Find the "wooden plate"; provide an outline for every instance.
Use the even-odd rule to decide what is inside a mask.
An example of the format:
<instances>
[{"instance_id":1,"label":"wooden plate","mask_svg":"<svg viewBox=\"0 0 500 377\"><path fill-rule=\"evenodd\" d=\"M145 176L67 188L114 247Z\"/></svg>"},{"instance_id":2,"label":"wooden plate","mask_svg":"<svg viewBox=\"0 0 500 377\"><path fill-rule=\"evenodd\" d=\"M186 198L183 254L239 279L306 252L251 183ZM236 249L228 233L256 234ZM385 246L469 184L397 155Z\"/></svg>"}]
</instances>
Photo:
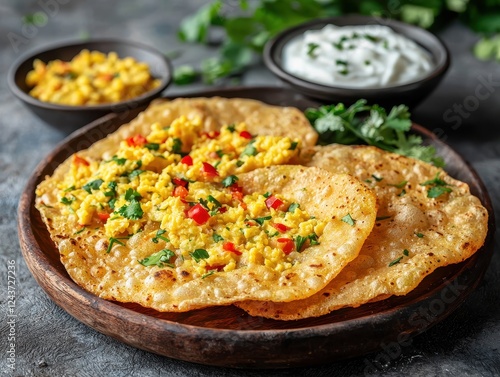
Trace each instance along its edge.
<instances>
[{"instance_id":1,"label":"wooden plate","mask_svg":"<svg viewBox=\"0 0 500 377\"><path fill-rule=\"evenodd\" d=\"M427 142L435 146L446 162L449 174L469 184L473 193L480 198L490 214L489 232L485 245L474 256L462 263L440 268L430 275L410 294L367 304L357 308L346 308L321 317L294 321L279 321L254 317L233 306L209 308L183 313L161 313L133 304L123 304L104 300L82 289L72 281L59 260L58 252L34 206L35 188L45 175L52 173L56 167L74 152L88 147L137 115L143 108L119 114L110 114L75 132L62 142L34 171L20 199L18 227L23 255L33 276L54 302L80 321L97 330L132 346L170 357L203 364L236 367L274 368L319 364L360 355L390 346L402 347L409 338L424 331L446 317L460 305L479 283L489 263L493 250L493 212L490 199L481 181L473 169L455 152L423 127L415 125L414 130L424 136ZM184 97L213 96L255 98L271 104L296 106L303 109L318 104L286 89L253 87L199 92Z\"/></svg>"}]
</instances>

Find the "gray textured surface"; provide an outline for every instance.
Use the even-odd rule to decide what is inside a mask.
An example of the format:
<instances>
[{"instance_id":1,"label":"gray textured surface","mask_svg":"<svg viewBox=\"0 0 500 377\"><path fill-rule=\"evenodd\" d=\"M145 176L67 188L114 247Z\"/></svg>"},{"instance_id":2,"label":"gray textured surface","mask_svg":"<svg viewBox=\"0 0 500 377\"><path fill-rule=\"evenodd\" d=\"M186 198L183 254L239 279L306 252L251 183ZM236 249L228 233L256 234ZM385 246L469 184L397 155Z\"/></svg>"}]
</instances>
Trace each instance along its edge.
<instances>
[{"instance_id":1,"label":"gray textured surface","mask_svg":"<svg viewBox=\"0 0 500 377\"><path fill-rule=\"evenodd\" d=\"M95 36L123 37L151 44L164 51L183 49L184 53L174 64L195 63L212 53L208 48L181 45L176 41L175 32L180 18L198 8L202 1L91 1L65 0L25 1L5 0L0 3L0 273L2 280L0 302L0 371L8 376L259 376L261 371L235 370L201 366L162 357L129 347L91 329L74 319L50 301L31 276L21 256L17 238L16 223L17 202L26 180L36 165L65 135L38 120L19 103L8 91L5 78L9 66L22 53L50 42L79 37L86 33ZM495 254L482 284L462 306L446 320L413 340L411 345L403 349L400 356L381 365L381 353L320 367L275 371L266 374L278 376L358 376L373 372L367 365L378 365L377 373L389 376L499 376L500 371L500 246L497 235ZM414 119L446 137L448 142L470 161L485 182L494 203L496 214L500 219L500 129L499 124L500 84L495 84L488 99L478 101L477 109L462 116L458 130L449 128L458 121L447 122L446 112L470 100L480 83L491 74L494 82L500 83L500 64L478 62L468 52L477 37L458 24L438 32L452 51L453 63L450 72L436 92L414 111ZM8 41L8 32L23 34L21 15L42 10L41 4L62 4L48 9L47 24L30 31L28 41L16 51ZM282 85L258 64L243 76L242 83L246 85ZM16 268L16 304L14 312L18 317L7 317L8 262L14 260ZM12 318L16 320L16 370L8 369L9 322ZM184 88L170 87L167 94L180 93L200 87L196 85Z\"/></svg>"}]
</instances>

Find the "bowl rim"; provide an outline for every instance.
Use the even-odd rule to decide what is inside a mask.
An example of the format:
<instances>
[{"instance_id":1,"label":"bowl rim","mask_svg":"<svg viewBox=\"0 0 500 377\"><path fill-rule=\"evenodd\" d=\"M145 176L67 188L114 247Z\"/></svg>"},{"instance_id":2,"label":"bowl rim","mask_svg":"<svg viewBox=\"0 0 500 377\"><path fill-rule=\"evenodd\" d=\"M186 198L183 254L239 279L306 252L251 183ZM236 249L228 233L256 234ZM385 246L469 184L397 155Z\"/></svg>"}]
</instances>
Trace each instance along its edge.
<instances>
[{"instance_id":1,"label":"bowl rim","mask_svg":"<svg viewBox=\"0 0 500 377\"><path fill-rule=\"evenodd\" d=\"M347 92L358 95L355 93L371 95L386 93L392 91L402 91L414 89L425 83L443 75L448 69L451 61L449 50L441 39L433 33L418 26L391 19L354 14L314 19L283 30L265 44L263 52L263 60L268 69L278 77L294 86L326 95L343 95ZM277 60L277 53L281 59L281 53L286 43L306 31L330 24L334 24L339 21L343 23L339 26L376 25L383 25L400 29L399 33L421 46L420 40L401 32L406 31L419 34L428 38L442 54L433 69L421 77L409 82L378 87L355 87L327 85L301 78L285 71ZM429 51L434 59L437 55Z\"/></svg>"},{"instance_id":2,"label":"bowl rim","mask_svg":"<svg viewBox=\"0 0 500 377\"><path fill-rule=\"evenodd\" d=\"M173 69L172 64L169 58L154 47L140 42L118 38L93 38L83 41L73 39L50 44L29 51L23 54L13 62L8 72L7 79L8 86L15 96L30 105L49 110L68 111L111 111L116 108L118 111L122 111L127 105L134 104L139 104L158 96L172 82L173 74ZM104 44L118 44L131 46L148 52L159 57L164 64L166 75L161 78L161 82L159 86L142 94L139 96L117 102L112 102L96 105L92 105L88 106L84 105L73 106L41 101L33 97L21 89L16 82L16 76L21 66L29 60L33 60L39 55L43 53L49 53L55 50L78 47L85 49L87 45L95 43Z\"/></svg>"}]
</instances>

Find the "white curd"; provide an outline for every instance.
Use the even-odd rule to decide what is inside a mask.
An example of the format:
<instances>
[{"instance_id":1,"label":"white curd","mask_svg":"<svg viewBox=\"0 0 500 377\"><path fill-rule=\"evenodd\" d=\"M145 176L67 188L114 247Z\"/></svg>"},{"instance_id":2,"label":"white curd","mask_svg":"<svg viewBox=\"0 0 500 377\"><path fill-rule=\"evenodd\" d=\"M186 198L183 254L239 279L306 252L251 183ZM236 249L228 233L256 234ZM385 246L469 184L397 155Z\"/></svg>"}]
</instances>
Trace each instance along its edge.
<instances>
[{"instance_id":1,"label":"white curd","mask_svg":"<svg viewBox=\"0 0 500 377\"><path fill-rule=\"evenodd\" d=\"M416 80L424 75L433 68L433 62L429 53L410 39L394 32L391 28L381 25L348 26L340 27L333 25L328 25L320 30L310 30L288 42L283 49L283 69L293 75L318 84L346 87L378 88L408 83Z\"/></svg>"}]
</instances>

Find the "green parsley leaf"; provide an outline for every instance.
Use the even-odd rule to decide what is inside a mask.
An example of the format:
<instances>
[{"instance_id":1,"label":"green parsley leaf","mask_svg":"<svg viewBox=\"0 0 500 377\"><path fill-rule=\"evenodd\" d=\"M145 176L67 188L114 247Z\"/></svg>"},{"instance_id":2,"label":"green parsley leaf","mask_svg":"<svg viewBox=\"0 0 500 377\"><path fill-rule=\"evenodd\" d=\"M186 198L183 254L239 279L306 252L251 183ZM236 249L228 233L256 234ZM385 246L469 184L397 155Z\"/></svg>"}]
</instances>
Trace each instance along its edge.
<instances>
[{"instance_id":1,"label":"green parsley leaf","mask_svg":"<svg viewBox=\"0 0 500 377\"><path fill-rule=\"evenodd\" d=\"M224 188L231 186L238 181L238 177L234 175L230 175L222 180L222 184Z\"/></svg>"},{"instance_id":2,"label":"green parsley leaf","mask_svg":"<svg viewBox=\"0 0 500 377\"><path fill-rule=\"evenodd\" d=\"M163 249L141 260L137 261L144 266L157 266L162 268L166 265L172 268L175 266L171 263L170 264L170 259L176 255L172 250L168 249Z\"/></svg>"},{"instance_id":3,"label":"green parsley leaf","mask_svg":"<svg viewBox=\"0 0 500 377\"><path fill-rule=\"evenodd\" d=\"M204 249L196 249L195 251L189 254L196 262L199 262L200 260L209 258L209 256L208 252Z\"/></svg>"},{"instance_id":4,"label":"green parsley leaf","mask_svg":"<svg viewBox=\"0 0 500 377\"><path fill-rule=\"evenodd\" d=\"M89 193L89 194L93 193L90 191L94 190L98 190L102 184L103 182L103 180L102 179L98 179L90 182L83 186L83 189Z\"/></svg>"},{"instance_id":5,"label":"green parsley leaf","mask_svg":"<svg viewBox=\"0 0 500 377\"><path fill-rule=\"evenodd\" d=\"M354 226L356 221L351 216L349 212L348 214L344 216L341 220L349 225Z\"/></svg>"}]
</instances>

